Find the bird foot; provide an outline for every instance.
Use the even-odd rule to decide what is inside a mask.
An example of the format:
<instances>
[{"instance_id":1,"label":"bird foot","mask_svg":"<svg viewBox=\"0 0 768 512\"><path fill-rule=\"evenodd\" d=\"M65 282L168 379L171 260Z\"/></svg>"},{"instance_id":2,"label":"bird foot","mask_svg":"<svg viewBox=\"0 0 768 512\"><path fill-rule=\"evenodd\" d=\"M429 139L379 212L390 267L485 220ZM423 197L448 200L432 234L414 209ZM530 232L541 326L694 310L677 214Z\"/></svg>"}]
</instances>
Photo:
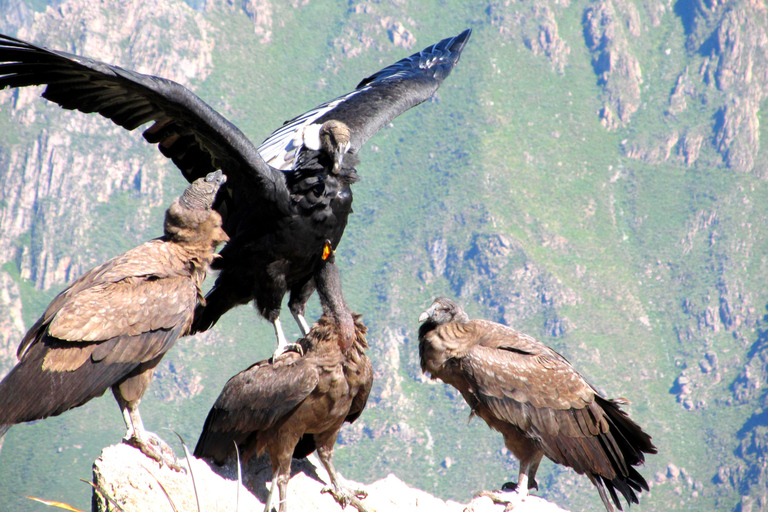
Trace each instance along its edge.
<instances>
[{"instance_id":1,"label":"bird foot","mask_svg":"<svg viewBox=\"0 0 768 512\"><path fill-rule=\"evenodd\" d=\"M503 484L500 490L506 492L515 491L518 487L518 483L510 481ZM529 490L532 489L538 490L538 485L535 479L529 479L528 488Z\"/></svg>"},{"instance_id":2,"label":"bird foot","mask_svg":"<svg viewBox=\"0 0 768 512\"><path fill-rule=\"evenodd\" d=\"M143 432L141 437L135 434L128 438L124 438L123 442L138 449L148 457L166 466L175 471L182 473L186 473L186 469L182 466L176 457L171 447L155 434L150 432Z\"/></svg>"},{"instance_id":3,"label":"bird foot","mask_svg":"<svg viewBox=\"0 0 768 512\"><path fill-rule=\"evenodd\" d=\"M301 345L297 343L290 343L282 346L278 346L273 354L272 359L274 361L281 355L288 352L295 352L299 354L299 355L303 357L304 351Z\"/></svg>"},{"instance_id":4,"label":"bird foot","mask_svg":"<svg viewBox=\"0 0 768 512\"><path fill-rule=\"evenodd\" d=\"M330 493L343 509L348 505L351 505L356 508L359 512L370 512L360 500L367 498L367 492L363 490L352 490L341 488L334 489L332 486L322 488L321 493Z\"/></svg>"},{"instance_id":5,"label":"bird foot","mask_svg":"<svg viewBox=\"0 0 768 512\"><path fill-rule=\"evenodd\" d=\"M492 500L496 504L501 504L505 505L505 512L511 511L518 505L523 502L528 493L524 495L515 490L511 491L504 490L500 491L482 491L474 496L475 498L482 497L487 497Z\"/></svg>"}]
</instances>

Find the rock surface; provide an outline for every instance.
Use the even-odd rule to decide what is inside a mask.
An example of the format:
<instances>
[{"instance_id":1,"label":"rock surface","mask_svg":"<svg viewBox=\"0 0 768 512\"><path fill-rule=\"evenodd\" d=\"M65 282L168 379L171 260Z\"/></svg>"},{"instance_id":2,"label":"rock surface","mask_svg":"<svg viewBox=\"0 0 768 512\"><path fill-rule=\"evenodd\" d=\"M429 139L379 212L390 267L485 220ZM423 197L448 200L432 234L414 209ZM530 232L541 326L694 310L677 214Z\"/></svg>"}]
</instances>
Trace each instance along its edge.
<instances>
[{"instance_id":1,"label":"rock surface","mask_svg":"<svg viewBox=\"0 0 768 512\"><path fill-rule=\"evenodd\" d=\"M254 458L243 469L243 484L240 488L238 497L237 468L232 459L223 467L211 466L204 460L191 458L191 471L184 474L175 472L146 457L136 449L124 444L106 447L94 464L94 485L110 496L108 501L100 492L94 492L93 512L115 511L114 502L126 512L176 510L181 511L198 511L195 496L195 486L200 500L200 509L207 512L245 510L262 510L271 484L271 467L267 457ZM370 509L379 512L413 511L434 512L501 512L505 507L495 504L487 497L474 498L469 504L441 500L421 490L410 487L391 473L385 478L366 485L348 481L348 488L365 490L369 496L362 502ZM289 502L291 512L340 511L340 507L329 494L320 492L329 484L328 475L313 455L307 459L293 462L292 475L289 485ZM565 512L561 508L536 496L529 496L522 504L515 508L516 512Z\"/></svg>"}]
</instances>

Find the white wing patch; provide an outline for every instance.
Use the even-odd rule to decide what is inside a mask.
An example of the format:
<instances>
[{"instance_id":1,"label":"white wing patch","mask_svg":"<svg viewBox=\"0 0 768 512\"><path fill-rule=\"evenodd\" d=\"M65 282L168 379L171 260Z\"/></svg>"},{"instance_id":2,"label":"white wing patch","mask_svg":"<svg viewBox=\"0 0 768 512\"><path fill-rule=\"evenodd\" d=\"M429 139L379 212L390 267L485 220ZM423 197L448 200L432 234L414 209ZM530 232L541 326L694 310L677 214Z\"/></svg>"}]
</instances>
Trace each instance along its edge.
<instances>
[{"instance_id":1,"label":"white wing patch","mask_svg":"<svg viewBox=\"0 0 768 512\"><path fill-rule=\"evenodd\" d=\"M314 134L316 140L318 130L306 130L314 121L331 111L338 105L361 92L367 90L371 86L366 86L323 104L303 114L288 122L272 133L258 148L259 153L266 163L276 169L285 171L293 170L298 153L305 144L305 135ZM307 140L310 149L319 149L319 143Z\"/></svg>"}]
</instances>

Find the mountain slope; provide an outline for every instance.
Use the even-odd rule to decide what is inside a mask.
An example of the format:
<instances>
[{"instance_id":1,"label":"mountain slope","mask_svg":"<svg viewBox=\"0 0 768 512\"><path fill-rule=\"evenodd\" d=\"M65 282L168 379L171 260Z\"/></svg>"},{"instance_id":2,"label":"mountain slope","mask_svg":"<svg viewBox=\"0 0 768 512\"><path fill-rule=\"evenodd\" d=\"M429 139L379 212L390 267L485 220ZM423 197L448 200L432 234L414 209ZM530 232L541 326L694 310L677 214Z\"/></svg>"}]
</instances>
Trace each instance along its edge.
<instances>
[{"instance_id":1,"label":"mountain slope","mask_svg":"<svg viewBox=\"0 0 768 512\"><path fill-rule=\"evenodd\" d=\"M492 1L361 2L323 1L208 3L198 12L180 1L118 3L104 0L95 11L83 0L73 0L45 10L39 3L7 2L0 7L16 14L18 37L178 80L188 85L258 142L286 119L353 88L362 77L422 47L469 27L475 32L459 64L433 100L403 115L363 147L353 215L338 254L349 305L366 316L377 378L368 411L339 439L338 468L348 477L368 483L391 472L410 484L464 503L475 490L498 487L517 472L498 435L469 416L461 397L441 384L426 382L418 367L416 318L437 294L457 297L472 315L508 323L553 345L606 395L628 397L632 416L652 435L661 452L641 471L655 486L641 501L642 510L765 510L758 498L764 494L766 353L764 329L768 238L765 232L767 159L760 147L768 68L765 7L739 0L720 3L611 0L510 2ZM133 135L92 116L61 111L31 91L0 92L0 243L7 250L0 252L0 362L10 369L19 339L58 290L86 269L161 232L162 209L185 186L177 170ZM105 398L64 416L10 430L0 452L0 500L18 510L37 510L16 492L87 506L89 493L75 478L89 478L91 461L123 432L117 409ZM229 376L271 352L272 328L246 306L230 313L212 334L181 340L160 368L143 407L148 428L169 439L168 426L194 443L206 412ZM540 492L571 510L592 510L600 501L587 480L545 462L540 471Z\"/></svg>"}]
</instances>

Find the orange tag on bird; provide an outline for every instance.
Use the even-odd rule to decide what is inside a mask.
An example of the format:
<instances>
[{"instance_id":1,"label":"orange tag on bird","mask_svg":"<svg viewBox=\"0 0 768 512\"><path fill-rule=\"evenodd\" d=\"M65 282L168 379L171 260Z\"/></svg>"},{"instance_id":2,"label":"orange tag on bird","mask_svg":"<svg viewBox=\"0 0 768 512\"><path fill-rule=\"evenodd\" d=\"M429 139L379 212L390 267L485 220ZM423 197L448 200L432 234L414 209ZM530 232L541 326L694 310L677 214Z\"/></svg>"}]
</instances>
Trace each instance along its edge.
<instances>
[{"instance_id":1,"label":"orange tag on bird","mask_svg":"<svg viewBox=\"0 0 768 512\"><path fill-rule=\"evenodd\" d=\"M333 252L330 242L326 242L323 249L322 258L325 262L328 258Z\"/></svg>"}]
</instances>

